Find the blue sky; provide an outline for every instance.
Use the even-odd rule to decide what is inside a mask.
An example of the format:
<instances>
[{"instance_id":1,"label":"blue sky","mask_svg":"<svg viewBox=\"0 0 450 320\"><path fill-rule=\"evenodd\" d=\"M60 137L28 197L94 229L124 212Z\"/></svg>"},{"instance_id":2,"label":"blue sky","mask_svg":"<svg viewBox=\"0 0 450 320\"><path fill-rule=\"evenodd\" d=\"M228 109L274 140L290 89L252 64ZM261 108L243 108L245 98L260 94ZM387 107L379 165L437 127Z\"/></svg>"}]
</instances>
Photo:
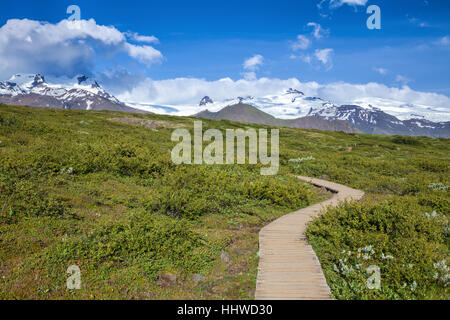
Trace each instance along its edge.
<instances>
[{"instance_id":1,"label":"blue sky","mask_svg":"<svg viewBox=\"0 0 450 320\"><path fill-rule=\"evenodd\" d=\"M138 79L149 78L159 80L183 77L198 78L213 81L227 77L234 80L266 77L281 79L296 78L302 81L316 81L320 83L331 83L340 81L353 84L376 82L391 87L406 85L415 90L450 95L450 1L442 0L381 0L263 1L243 0L211 1L91 1L32 1L28 0L16 1L2 0L0 4L0 27L10 19L27 19L47 22L54 24L68 17L65 10L71 3L81 7L81 19L93 19L99 26L113 26L122 33L129 32L158 37L159 43L146 44L161 52L161 59L145 64L129 54L98 45L92 46L96 57L77 57L80 68L54 69L33 64L29 71L71 76L76 73L89 71L97 76L106 74L126 74L127 79ZM382 30L369 30L366 26L367 15L366 8L373 3L381 8ZM261 56L261 61L248 68L243 67L244 61L256 55ZM308 41L308 48L293 50L299 35ZM322 31L314 36L315 27L309 23L320 25ZM319 60L320 50L327 50L325 59Z\"/></svg>"}]
</instances>

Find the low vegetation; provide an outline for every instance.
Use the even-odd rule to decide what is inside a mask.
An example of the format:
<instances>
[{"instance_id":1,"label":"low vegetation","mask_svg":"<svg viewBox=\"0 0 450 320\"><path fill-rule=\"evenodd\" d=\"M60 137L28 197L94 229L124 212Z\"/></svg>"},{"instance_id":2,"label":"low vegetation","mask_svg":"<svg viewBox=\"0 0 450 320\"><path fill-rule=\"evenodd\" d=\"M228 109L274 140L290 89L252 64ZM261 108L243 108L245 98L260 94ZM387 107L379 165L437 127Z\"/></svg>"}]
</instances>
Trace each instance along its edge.
<instances>
[{"instance_id":1,"label":"low vegetation","mask_svg":"<svg viewBox=\"0 0 450 320\"><path fill-rule=\"evenodd\" d=\"M317 177L347 185L367 192L362 202L343 203L338 207L328 209L309 225L307 235L321 262L333 295L336 299L448 299L449 251L449 195L450 141L443 139L380 136L284 128L280 129L280 170L277 176L262 177L259 165L207 166L175 166L170 159L170 151L175 144L170 139L173 128L184 127L192 131L193 119L151 115L132 115L115 112L87 112L0 106L0 298L55 299L253 299L258 257L258 232L264 225L286 213L322 200L329 195L299 181L294 175ZM82 290L66 289L67 267L77 265L81 270ZM246 129L250 125L224 121L203 120L203 129ZM367 284L373 274L367 271L372 266L379 268L381 282L379 289L370 289Z\"/></svg>"},{"instance_id":2,"label":"low vegetation","mask_svg":"<svg viewBox=\"0 0 450 320\"><path fill-rule=\"evenodd\" d=\"M0 106L0 298L15 299L198 299L252 299L255 289L259 229L272 220L295 209L306 206L323 198L312 187L297 180L286 170L277 176L262 177L258 167L246 165L238 166L175 166L170 159L170 152L175 144L170 139L173 128L184 127L192 130L192 119L147 115L136 116L110 112L87 112ZM67 268L76 264L81 270L82 290L67 290ZM229 123L219 123L220 128L229 128ZM205 128L217 124L205 121Z\"/></svg>"},{"instance_id":3,"label":"low vegetation","mask_svg":"<svg viewBox=\"0 0 450 320\"><path fill-rule=\"evenodd\" d=\"M302 155L311 154L316 160L303 162L298 166L295 161L290 163L293 172L307 176L320 177L366 191L366 198L361 202L345 203L338 207L327 209L324 214L309 225L307 235L320 260L334 297L338 299L448 299L449 269L449 228L450 200L449 194L450 144L448 140L419 137L394 137L324 133L322 137L316 136L317 143L304 142L296 143L296 147L305 151ZM373 289L374 271L373 266L378 269L381 281L378 289Z\"/></svg>"}]
</instances>

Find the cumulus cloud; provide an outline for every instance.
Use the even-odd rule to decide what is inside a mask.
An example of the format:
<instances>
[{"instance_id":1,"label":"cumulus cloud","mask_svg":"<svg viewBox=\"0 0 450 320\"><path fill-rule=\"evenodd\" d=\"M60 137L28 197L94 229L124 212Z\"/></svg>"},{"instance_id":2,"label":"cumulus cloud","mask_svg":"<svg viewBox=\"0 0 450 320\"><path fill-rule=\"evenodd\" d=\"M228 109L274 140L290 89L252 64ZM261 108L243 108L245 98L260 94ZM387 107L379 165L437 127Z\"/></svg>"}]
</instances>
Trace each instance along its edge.
<instances>
[{"instance_id":1,"label":"cumulus cloud","mask_svg":"<svg viewBox=\"0 0 450 320\"><path fill-rule=\"evenodd\" d=\"M244 74L243 72L244 79L249 80L256 80L257 78L256 73L254 72L245 72Z\"/></svg>"},{"instance_id":2,"label":"cumulus cloud","mask_svg":"<svg viewBox=\"0 0 450 320\"><path fill-rule=\"evenodd\" d=\"M306 25L309 27L313 27L314 31L313 30L313 35L316 39L320 39L328 36L329 35L329 31L328 29L324 29L320 24L314 22L310 22Z\"/></svg>"},{"instance_id":3,"label":"cumulus cloud","mask_svg":"<svg viewBox=\"0 0 450 320\"><path fill-rule=\"evenodd\" d=\"M245 60L243 65L244 69L249 70L256 70L263 62L263 56L259 54L257 54Z\"/></svg>"},{"instance_id":4,"label":"cumulus cloud","mask_svg":"<svg viewBox=\"0 0 450 320\"><path fill-rule=\"evenodd\" d=\"M126 35L114 27L98 25L93 19L73 21L64 20L55 24L25 19L12 19L0 28L0 61L6 61L0 65L0 75L3 79L14 73L43 73L58 76L71 76L81 73L91 73L99 53L115 54L121 52L126 52L130 57L148 65L159 61L162 57L162 53L150 46L138 46L127 43Z\"/></svg>"},{"instance_id":5,"label":"cumulus cloud","mask_svg":"<svg viewBox=\"0 0 450 320\"><path fill-rule=\"evenodd\" d=\"M128 38L137 42L146 43L152 44L151 43L157 44L159 43L159 39L154 36L148 36L137 34L139 33L126 32L125 34Z\"/></svg>"},{"instance_id":6,"label":"cumulus cloud","mask_svg":"<svg viewBox=\"0 0 450 320\"><path fill-rule=\"evenodd\" d=\"M388 99L402 103L428 106L438 108L442 110L450 110L450 98L441 94L416 91L405 85L401 87L389 87L380 83L353 84L342 82L326 84L320 84L316 82L300 82L297 78L286 79L262 78L250 80L246 79L234 80L227 78L214 81L192 78L181 78L165 80L153 80L147 77L131 89L116 94L120 100L132 102L144 102L150 104L176 106L182 113L189 114L200 111L192 108L196 106L202 97L208 95L215 101L221 101L242 96L250 96L263 97L269 95L282 94L289 88L295 88L302 91L308 96L317 96L337 104L346 104L370 98Z\"/></svg>"},{"instance_id":7,"label":"cumulus cloud","mask_svg":"<svg viewBox=\"0 0 450 320\"><path fill-rule=\"evenodd\" d=\"M142 46L132 45L134 44L125 43L124 46L126 50L130 56L136 59L140 62L145 64L150 65L157 62L161 60L162 56L161 52L160 52L152 47L147 45Z\"/></svg>"},{"instance_id":8,"label":"cumulus cloud","mask_svg":"<svg viewBox=\"0 0 450 320\"><path fill-rule=\"evenodd\" d=\"M333 67L332 60L332 55L334 51L334 50L330 48L325 48L327 49L316 49L314 54L317 60L319 60L323 65L327 65L328 67L326 68L330 69Z\"/></svg>"},{"instance_id":9,"label":"cumulus cloud","mask_svg":"<svg viewBox=\"0 0 450 320\"><path fill-rule=\"evenodd\" d=\"M257 96L264 96L273 92L279 92L291 87L297 87L300 83L296 78L284 80L263 78L248 80L250 79L241 79L235 81L229 78L225 78L214 81L208 81L203 79L191 78L180 78L164 80L154 80L147 78L130 90L117 94L118 98L127 101L142 101L148 103L159 105L171 105L198 104L201 98L207 95L218 101L241 96L246 96L250 95Z\"/></svg>"},{"instance_id":10,"label":"cumulus cloud","mask_svg":"<svg viewBox=\"0 0 450 320\"><path fill-rule=\"evenodd\" d=\"M292 45L292 49L295 51L301 50L305 50L309 48L311 44L311 42L306 36L302 35L298 35L297 38L297 39Z\"/></svg>"},{"instance_id":11,"label":"cumulus cloud","mask_svg":"<svg viewBox=\"0 0 450 320\"><path fill-rule=\"evenodd\" d=\"M333 8L340 7L344 5L355 6L364 6L367 4L368 0L330 0L330 7Z\"/></svg>"},{"instance_id":12,"label":"cumulus cloud","mask_svg":"<svg viewBox=\"0 0 450 320\"><path fill-rule=\"evenodd\" d=\"M256 72L255 72L263 63L264 59L262 55L257 54L245 60L243 64L243 68L248 71L243 73L242 74L246 80L253 80L257 79Z\"/></svg>"},{"instance_id":13,"label":"cumulus cloud","mask_svg":"<svg viewBox=\"0 0 450 320\"><path fill-rule=\"evenodd\" d=\"M347 5L353 7L356 13L358 7L365 6L368 2L368 0L321 0L317 5L317 7L319 11L319 15L323 18L327 18L331 16L333 12L333 10L335 10L345 5Z\"/></svg>"}]
</instances>

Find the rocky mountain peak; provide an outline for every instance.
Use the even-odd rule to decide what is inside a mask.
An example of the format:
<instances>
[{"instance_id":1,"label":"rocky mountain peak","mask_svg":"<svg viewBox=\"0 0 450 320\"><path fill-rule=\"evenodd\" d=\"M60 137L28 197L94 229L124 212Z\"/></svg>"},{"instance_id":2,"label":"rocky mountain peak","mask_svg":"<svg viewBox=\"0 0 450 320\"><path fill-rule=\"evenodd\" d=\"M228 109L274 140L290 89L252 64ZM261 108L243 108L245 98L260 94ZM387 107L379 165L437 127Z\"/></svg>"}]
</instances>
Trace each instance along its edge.
<instances>
[{"instance_id":1,"label":"rocky mountain peak","mask_svg":"<svg viewBox=\"0 0 450 320\"><path fill-rule=\"evenodd\" d=\"M291 94L302 95L303 97L304 93L302 91L296 90L298 89L289 88L286 92L286 94Z\"/></svg>"},{"instance_id":2,"label":"rocky mountain peak","mask_svg":"<svg viewBox=\"0 0 450 320\"><path fill-rule=\"evenodd\" d=\"M36 74L32 83L32 86L37 86L45 83L45 79L43 75L39 74Z\"/></svg>"},{"instance_id":3,"label":"rocky mountain peak","mask_svg":"<svg viewBox=\"0 0 450 320\"><path fill-rule=\"evenodd\" d=\"M205 97L201 99L199 106L204 106L208 104L212 104L214 103L212 99L208 96L205 96Z\"/></svg>"},{"instance_id":4,"label":"rocky mountain peak","mask_svg":"<svg viewBox=\"0 0 450 320\"><path fill-rule=\"evenodd\" d=\"M94 83L90 86L93 88L100 88L100 85L96 82L98 81L94 81Z\"/></svg>"}]
</instances>

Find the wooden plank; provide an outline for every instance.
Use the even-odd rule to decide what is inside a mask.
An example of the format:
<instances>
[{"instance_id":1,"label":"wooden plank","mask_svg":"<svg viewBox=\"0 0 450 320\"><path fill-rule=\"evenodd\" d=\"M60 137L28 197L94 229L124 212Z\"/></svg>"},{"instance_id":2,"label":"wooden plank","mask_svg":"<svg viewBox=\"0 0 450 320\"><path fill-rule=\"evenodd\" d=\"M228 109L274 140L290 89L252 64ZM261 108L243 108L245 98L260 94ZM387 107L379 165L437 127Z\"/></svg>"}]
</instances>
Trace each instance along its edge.
<instances>
[{"instance_id":1,"label":"wooden plank","mask_svg":"<svg viewBox=\"0 0 450 320\"><path fill-rule=\"evenodd\" d=\"M330 205L338 205L341 201L350 200L359 200L364 196L364 192L338 184L323 180L304 177L297 177L302 180L327 189L334 193L333 197L325 201L283 216L262 229L259 234L260 256L255 296L255 300L310 300L331 299L331 292L322 271L321 265L311 246L307 243L305 235L307 223L320 214L321 210Z\"/></svg>"}]
</instances>

